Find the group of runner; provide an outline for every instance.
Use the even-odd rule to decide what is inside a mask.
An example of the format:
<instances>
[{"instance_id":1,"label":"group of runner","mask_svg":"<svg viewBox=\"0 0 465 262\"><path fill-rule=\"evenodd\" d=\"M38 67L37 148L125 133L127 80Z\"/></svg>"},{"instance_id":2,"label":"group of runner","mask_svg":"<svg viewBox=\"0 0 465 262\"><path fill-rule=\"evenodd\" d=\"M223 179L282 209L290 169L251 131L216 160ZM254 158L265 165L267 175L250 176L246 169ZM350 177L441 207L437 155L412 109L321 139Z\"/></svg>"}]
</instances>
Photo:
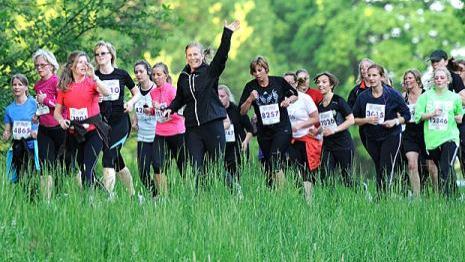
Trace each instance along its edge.
<instances>
[{"instance_id":1,"label":"group of runner","mask_svg":"<svg viewBox=\"0 0 465 262\"><path fill-rule=\"evenodd\" d=\"M131 197L135 194L133 179L120 151L129 135L131 128L137 132L137 162L141 181L154 197L167 191L167 179L163 172L167 156L173 158L183 178L188 159L196 175L196 187L204 187L212 164L224 159L224 169L220 169L227 187L240 193L240 171L241 159L255 131L247 113L253 107L256 120L256 134L268 187L280 187L284 182L285 169L290 166L295 168L307 200L311 199L313 186L319 174L322 183L326 183L329 177L340 177L347 187L355 186L353 166L355 147L348 129L355 124L359 126L361 141L375 164L377 190L382 193L389 189L393 181L398 160L404 156L408 163L408 173L413 193L418 196L426 173L431 174L433 184L448 196L456 189L453 165L460 143L465 144L465 127L462 122L465 93L462 78L456 72L465 73L465 62L448 60L447 53L438 49L429 56L433 70L432 87L427 91L423 87L418 70L406 70L403 80L403 95L393 88L383 67L366 58L360 62L358 83L350 93L348 101L333 92L339 81L331 72L318 73L313 79L317 89L310 88L310 75L305 69L287 73L282 77L269 75L269 65L265 57L259 56L250 61L250 72L254 79L247 83L237 105L227 85L219 85L219 79L226 66L232 35L239 27L240 22L225 23L220 45L210 64L206 60L206 51L200 43L192 43L186 46L185 53L187 63L178 78L177 88L173 87L167 64L158 63L153 66L143 59L134 64L135 85L128 72L116 67L116 50L109 42L99 41L94 48L95 70L85 52L75 51L70 54L60 76L56 75L60 66L52 52L40 49L31 57L40 79L34 86L36 98L28 95L28 79L22 74L13 75L11 83L14 100L5 110L3 140L13 139L8 168L9 177L14 182L20 181L32 173L28 168L28 163L41 174L49 174L45 171L62 166L69 174L77 162L79 185L90 188L99 182L112 196L117 176L122 181ZM41 183L44 193L50 198L54 179L49 175L41 175ZM102 150L103 177L96 180L95 166ZM125 103L125 89L133 96Z\"/></svg>"}]
</instances>

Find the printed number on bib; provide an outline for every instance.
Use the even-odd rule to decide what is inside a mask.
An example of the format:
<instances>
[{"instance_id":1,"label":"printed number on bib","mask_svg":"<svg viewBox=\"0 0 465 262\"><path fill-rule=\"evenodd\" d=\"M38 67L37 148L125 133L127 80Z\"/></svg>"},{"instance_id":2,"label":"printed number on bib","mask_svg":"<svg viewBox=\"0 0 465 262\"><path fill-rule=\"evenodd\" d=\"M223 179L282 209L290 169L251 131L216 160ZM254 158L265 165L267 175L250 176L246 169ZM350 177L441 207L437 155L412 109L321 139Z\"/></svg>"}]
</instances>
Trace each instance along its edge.
<instances>
[{"instance_id":1,"label":"printed number on bib","mask_svg":"<svg viewBox=\"0 0 465 262\"><path fill-rule=\"evenodd\" d=\"M446 130L447 128L448 122L447 115L443 113L443 114L440 115L435 117L432 117L429 122L429 129L432 130Z\"/></svg>"},{"instance_id":2,"label":"printed number on bib","mask_svg":"<svg viewBox=\"0 0 465 262\"><path fill-rule=\"evenodd\" d=\"M278 104L272 104L270 105L263 105L259 107L261 117L263 125L270 125L274 124L279 123L280 119L280 113Z\"/></svg>"},{"instance_id":3,"label":"printed number on bib","mask_svg":"<svg viewBox=\"0 0 465 262\"><path fill-rule=\"evenodd\" d=\"M326 111L328 112L323 112L319 114L320 123L323 128L328 128L332 130L334 130L337 128L337 124L335 120L333 115L333 111Z\"/></svg>"},{"instance_id":4,"label":"printed number on bib","mask_svg":"<svg viewBox=\"0 0 465 262\"><path fill-rule=\"evenodd\" d=\"M409 104L408 106L410 113L411 117L409 121L411 123L415 122L414 113L415 115L415 104Z\"/></svg>"},{"instance_id":5,"label":"printed number on bib","mask_svg":"<svg viewBox=\"0 0 465 262\"><path fill-rule=\"evenodd\" d=\"M75 109L77 108L70 108L70 120L82 121L88 118L88 113L87 108Z\"/></svg>"},{"instance_id":6,"label":"printed number on bib","mask_svg":"<svg viewBox=\"0 0 465 262\"><path fill-rule=\"evenodd\" d=\"M385 105L383 105L367 103L366 108L366 117L377 117L378 119L378 124L382 124L384 122L385 114Z\"/></svg>"},{"instance_id":7,"label":"printed number on bib","mask_svg":"<svg viewBox=\"0 0 465 262\"><path fill-rule=\"evenodd\" d=\"M144 106L147 108L152 108L152 101L150 97L148 96L144 96L134 105L137 118L140 121L145 120L149 120L154 118L154 116L145 114L144 111Z\"/></svg>"},{"instance_id":8,"label":"printed number on bib","mask_svg":"<svg viewBox=\"0 0 465 262\"><path fill-rule=\"evenodd\" d=\"M42 104L38 104L37 106L36 115L39 116L45 115L50 113L50 110L48 106Z\"/></svg>"},{"instance_id":9,"label":"printed number on bib","mask_svg":"<svg viewBox=\"0 0 465 262\"><path fill-rule=\"evenodd\" d=\"M103 80L104 84L110 89L110 94L107 96L105 96L103 97L103 101L115 101L119 99L120 93L120 87L119 80Z\"/></svg>"},{"instance_id":10,"label":"printed number on bib","mask_svg":"<svg viewBox=\"0 0 465 262\"><path fill-rule=\"evenodd\" d=\"M232 123L229 128L225 130L225 134L226 142L235 142L235 137L234 126Z\"/></svg>"},{"instance_id":11,"label":"printed number on bib","mask_svg":"<svg viewBox=\"0 0 465 262\"><path fill-rule=\"evenodd\" d=\"M31 135L31 128L32 126L31 121L14 121L13 125L13 129L12 131L13 135L13 139L18 140L25 138L29 138Z\"/></svg>"}]
</instances>

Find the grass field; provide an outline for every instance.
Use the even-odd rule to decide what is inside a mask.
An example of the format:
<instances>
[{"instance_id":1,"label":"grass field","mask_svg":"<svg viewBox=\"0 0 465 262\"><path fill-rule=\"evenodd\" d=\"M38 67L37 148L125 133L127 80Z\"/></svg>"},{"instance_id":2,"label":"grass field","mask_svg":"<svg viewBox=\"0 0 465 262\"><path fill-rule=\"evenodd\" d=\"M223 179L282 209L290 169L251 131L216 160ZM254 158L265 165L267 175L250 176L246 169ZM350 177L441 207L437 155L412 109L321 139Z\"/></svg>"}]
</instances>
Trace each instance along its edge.
<instances>
[{"instance_id":1,"label":"grass field","mask_svg":"<svg viewBox=\"0 0 465 262\"><path fill-rule=\"evenodd\" d=\"M167 197L154 201L144 193L146 199L141 205L137 199L130 200L121 183L117 183L117 197L110 201L102 190L79 191L72 177L66 177L61 189L49 203L40 199L31 203L20 186L6 183L2 172L2 182L0 188L0 261L86 260L93 261L140 261L144 260L155 261L175 260L200 261L300 261L305 260L384 261L388 260L405 261L459 261L465 259L465 204L459 200L442 198L432 194L413 200L400 194L394 194L378 201L368 201L365 191L355 192L340 186L324 188L316 186L312 204L308 205L299 191L290 180L284 189L279 191L267 189L256 162L244 168L242 179L243 200L229 193L219 180L207 189L196 193L192 179L182 180L175 170L167 173L170 180L170 191ZM133 172L138 192L142 190L133 160L135 155L130 147L125 149L130 168ZM370 191L374 194L374 187L370 184Z\"/></svg>"}]
</instances>

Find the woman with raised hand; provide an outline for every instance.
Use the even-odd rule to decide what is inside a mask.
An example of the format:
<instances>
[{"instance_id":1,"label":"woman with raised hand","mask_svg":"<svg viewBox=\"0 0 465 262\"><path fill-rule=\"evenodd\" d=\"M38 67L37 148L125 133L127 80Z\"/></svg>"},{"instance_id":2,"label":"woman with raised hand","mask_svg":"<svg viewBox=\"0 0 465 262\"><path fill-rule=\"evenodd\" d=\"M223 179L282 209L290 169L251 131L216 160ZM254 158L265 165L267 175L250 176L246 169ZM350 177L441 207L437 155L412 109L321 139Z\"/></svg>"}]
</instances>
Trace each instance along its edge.
<instances>
[{"instance_id":1,"label":"woman with raised hand","mask_svg":"<svg viewBox=\"0 0 465 262\"><path fill-rule=\"evenodd\" d=\"M363 134L366 138L366 148L375 165L376 171L376 183L378 193L386 192L392 184L395 172L395 166L398 158L401 142L401 134L402 130L401 125L410 119L410 113L408 108L400 93L382 82L384 75L384 69L380 66L375 64L368 67L366 84L370 88L363 92L357 97L353 110L356 125L363 126Z\"/></svg>"},{"instance_id":2,"label":"woman with raised hand","mask_svg":"<svg viewBox=\"0 0 465 262\"><path fill-rule=\"evenodd\" d=\"M267 182L267 186L272 187L274 183L279 187L284 181L284 173L283 171L286 154L290 144L292 133L287 107L293 102L297 100L297 92L283 77L271 76L268 75L269 69L268 63L264 57L258 56L250 62L250 74L255 78L247 83L244 88L239 104L241 114L245 116L252 105L257 116L257 139L264 158L264 163Z\"/></svg>"},{"instance_id":3,"label":"woman with raised hand","mask_svg":"<svg viewBox=\"0 0 465 262\"><path fill-rule=\"evenodd\" d=\"M456 188L456 184L455 177L453 173L453 165L458 149L460 141L459 132L457 125L461 123L463 115L462 102L460 96L452 91L448 90L448 86L452 79L450 72L444 67L438 67L433 72L434 87L420 96L417 101L415 111L415 120L417 124L424 120L424 135L426 148L429 155L439 169L439 188L444 195L449 196Z\"/></svg>"},{"instance_id":4,"label":"woman with raised hand","mask_svg":"<svg viewBox=\"0 0 465 262\"><path fill-rule=\"evenodd\" d=\"M60 125L67 133L66 149L76 153L76 160L81 173L81 180L85 186L93 186L95 182L94 173L94 168L99 154L103 147L103 143L108 144L108 138L109 126L102 120L98 103L100 95L110 95L111 93L109 89L95 74L92 66L85 52L79 51L74 51L69 55L60 78L56 105L55 106L54 116Z\"/></svg>"},{"instance_id":5,"label":"woman with raised hand","mask_svg":"<svg viewBox=\"0 0 465 262\"><path fill-rule=\"evenodd\" d=\"M126 187L130 196L135 195L132 176L129 169L126 166L123 158L121 154L121 149L129 135L130 129L130 121L128 113L132 111L134 105L140 97L139 90L135 86L134 82L126 71L116 67L116 51L111 43L103 41L99 41L94 48L96 67L95 75L101 79L110 90L110 94L104 97L100 104L100 109L104 120L112 127L109 136L109 144L103 146L103 183L107 191L111 194L114 188L116 174ZM124 102L124 95L126 87L131 91L132 97L128 102Z\"/></svg>"},{"instance_id":6,"label":"woman with raised hand","mask_svg":"<svg viewBox=\"0 0 465 262\"><path fill-rule=\"evenodd\" d=\"M334 89L339 83L338 79L332 74L328 72L324 72L317 75L314 80L322 95L323 99L318 106L320 125L324 137L322 151L322 167L321 176L323 181L326 179L329 173L334 173L337 167L340 169L343 181L346 186L353 186L352 167L355 149L354 144L348 129L351 126L355 123L352 109L344 99L334 93Z\"/></svg>"},{"instance_id":7,"label":"woman with raised hand","mask_svg":"<svg viewBox=\"0 0 465 262\"><path fill-rule=\"evenodd\" d=\"M410 110L411 116L411 120L406 123L402 138L402 150L407 159L408 165L408 174L413 195L417 197L420 193L421 188L421 184L419 167L426 165L426 157L427 157L424 138L423 126L423 122L415 123L414 117L416 104L418 99L423 92L423 85L421 81L421 73L415 69L405 71L403 78L403 85L406 91L404 95L404 99ZM425 165L421 165L423 161ZM434 182L436 178L432 178Z\"/></svg>"},{"instance_id":8,"label":"woman with raised hand","mask_svg":"<svg viewBox=\"0 0 465 262\"><path fill-rule=\"evenodd\" d=\"M137 161L140 178L145 187L150 191L153 197L158 196L158 187L154 183L150 175L150 167L152 166L155 171L154 158L154 146L155 132L157 123L155 115L151 113L154 107L150 93L155 88L155 84L152 80L151 68L147 61L141 60L134 64L134 73L138 83L139 93L141 94L141 98L135 103L135 117L133 120L132 126L137 132Z\"/></svg>"},{"instance_id":9,"label":"woman with raised hand","mask_svg":"<svg viewBox=\"0 0 465 262\"><path fill-rule=\"evenodd\" d=\"M36 142L38 130L38 122L36 118L37 103L32 97L28 96L28 80L23 74L15 74L11 79L12 92L14 96L14 101L6 107L4 119L5 128L3 134L3 140L9 140L11 137L13 141L12 148L12 155L11 166L7 165L7 171L10 175L10 181L16 183L24 180L31 171L40 169L38 161ZM51 198L52 185L53 181L51 175L41 176L41 188L47 200ZM25 184L29 183L26 179ZM33 176L29 174L30 178Z\"/></svg>"},{"instance_id":10,"label":"woman with raised hand","mask_svg":"<svg viewBox=\"0 0 465 262\"><path fill-rule=\"evenodd\" d=\"M185 159L186 159L184 141L185 126L184 122L184 118L176 113L171 114L169 118L165 118L163 115L163 110L170 106L176 95L176 88L173 87L171 83L171 77L167 65L163 63L156 63L152 69L152 76L156 85L150 93L153 103L157 105L154 109L157 119L156 135L154 142L154 156L155 176L156 182L164 188L166 188L166 177L162 172L165 160L168 157L173 158L176 162L179 171L182 177L184 177Z\"/></svg>"},{"instance_id":11,"label":"woman with raised hand","mask_svg":"<svg viewBox=\"0 0 465 262\"><path fill-rule=\"evenodd\" d=\"M252 137L252 126L250 120L247 115L240 115L240 108L235 104L233 96L229 88L225 85L218 85L218 91L219 97L223 105L226 109L230 123L225 130L226 147L225 156L226 169L232 176L230 180L226 182L232 190L235 185L238 194L241 194L239 168L241 164L241 155L248 152L249 147L249 143Z\"/></svg>"},{"instance_id":12,"label":"woman with raised hand","mask_svg":"<svg viewBox=\"0 0 465 262\"><path fill-rule=\"evenodd\" d=\"M39 122L38 137L37 135L39 157L42 163L43 167L51 168L56 166L58 162L65 159L58 159L59 154L62 154L59 149L64 149L62 146L65 139L65 133L53 116L55 107L58 87L58 76L56 75L59 65L54 55L50 51L39 49L33 54L32 58L36 70L40 78L34 85L34 89L36 93L36 99L38 103L38 108L36 114L39 118ZM66 161L66 167L69 167L70 161Z\"/></svg>"},{"instance_id":13,"label":"woman with raised hand","mask_svg":"<svg viewBox=\"0 0 465 262\"><path fill-rule=\"evenodd\" d=\"M176 95L170 106L164 112L165 117L169 117L172 112L176 112L185 106L183 113L185 119L186 133L185 135L187 148L196 172L196 185L204 181L206 173L204 169L205 159L209 162L214 162L221 157L224 152L225 144L225 134L223 124L223 119L226 118L226 111L218 97L218 84L219 78L225 68L228 55L230 49L232 33L239 28L240 23L237 20L229 24L225 22L220 45L211 63L207 64L205 60L205 51L202 45L198 43L191 43L186 46L185 50L186 60L187 64L178 78Z\"/></svg>"}]
</instances>

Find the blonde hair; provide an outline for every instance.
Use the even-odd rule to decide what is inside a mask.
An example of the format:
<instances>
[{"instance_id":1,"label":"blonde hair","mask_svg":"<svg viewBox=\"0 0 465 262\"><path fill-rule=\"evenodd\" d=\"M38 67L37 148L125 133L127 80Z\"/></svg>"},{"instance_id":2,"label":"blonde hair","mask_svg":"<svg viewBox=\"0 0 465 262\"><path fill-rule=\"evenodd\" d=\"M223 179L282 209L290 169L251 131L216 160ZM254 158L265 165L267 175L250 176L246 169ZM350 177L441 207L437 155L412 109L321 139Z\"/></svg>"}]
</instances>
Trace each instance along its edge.
<instances>
[{"instance_id":1,"label":"blonde hair","mask_svg":"<svg viewBox=\"0 0 465 262\"><path fill-rule=\"evenodd\" d=\"M38 58L41 57L49 63L53 68L52 72L55 74L56 74L59 68L59 65L56 58L53 53L47 50L43 49L39 49L33 54L32 59L34 63L35 63Z\"/></svg>"},{"instance_id":2,"label":"blonde hair","mask_svg":"<svg viewBox=\"0 0 465 262\"><path fill-rule=\"evenodd\" d=\"M230 101L234 103L235 103L235 100L233 95L228 86L221 84L218 86L218 90L224 90L225 92L228 96Z\"/></svg>"},{"instance_id":3,"label":"blonde hair","mask_svg":"<svg viewBox=\"0 0 465 262\"><path fill-rule=\"evenodd\" d=\"M358 74L356 82L356 84L360 84L362 81L363 80L361 74L361 66L364 62L368 62L370 65L370 66L376 63L372 60L368 58L364 58L359 62L358 69Z\"/></svg>"},{"instance_id":4,"label":"blonde hair","mask_svg":"<svg viewBox=\"0 0 465 262\"><path fill-rule=\"evenodd\" d=\"M61 74L58 86L58 88L64 91L68 89L69 84L73 82L74 81L73 72L73 68L75 68L79 57L84 56L85 56L89 62L89 58L85 52L81 51L73 51L69 56Z\"/></svg>"},{"instance_id":5,"label":"blonde hair","mask_svg":"<svg viewBox=\"0 0 465 262\"><path fill-rule=\"evenodd\" d=\"M447 68L445 67L440 67L434 70L432 75L433 79L434 79L437 73L441 71L445 73L449 83L453 82L452 81L452 77L451 74Z\"/></svg>"},{"instance_id":6,"label":"blonde hair","mask_svg":"<svg viewBox=\"0 0 465 262\"><path fill-rule=\"evenodd\" d=\"M97 42L93 50L96 64L96 70L99 70L99 64L97 63L95 53L98 48L102 47L106 47L110 53L112 57L111 60L111 65L116 68L117 67L116 62L117 57L116 54L116 50L113 45L109 42L106 42L102 40Z\"/></svg>"},{"instance_id":7,"label":"blonde hair","mask_svg":"<svg viewBox=\"0 0 465 262\"><path fill-rule=\"evenodd\" d=\"M257 56L251 61L250 66L250 74L254 74L253 73L258 65L259 66L265 69L265 72L268 73L269 71L269 65L266 58L262 56Z\"/></svg>"}]
</instances>

